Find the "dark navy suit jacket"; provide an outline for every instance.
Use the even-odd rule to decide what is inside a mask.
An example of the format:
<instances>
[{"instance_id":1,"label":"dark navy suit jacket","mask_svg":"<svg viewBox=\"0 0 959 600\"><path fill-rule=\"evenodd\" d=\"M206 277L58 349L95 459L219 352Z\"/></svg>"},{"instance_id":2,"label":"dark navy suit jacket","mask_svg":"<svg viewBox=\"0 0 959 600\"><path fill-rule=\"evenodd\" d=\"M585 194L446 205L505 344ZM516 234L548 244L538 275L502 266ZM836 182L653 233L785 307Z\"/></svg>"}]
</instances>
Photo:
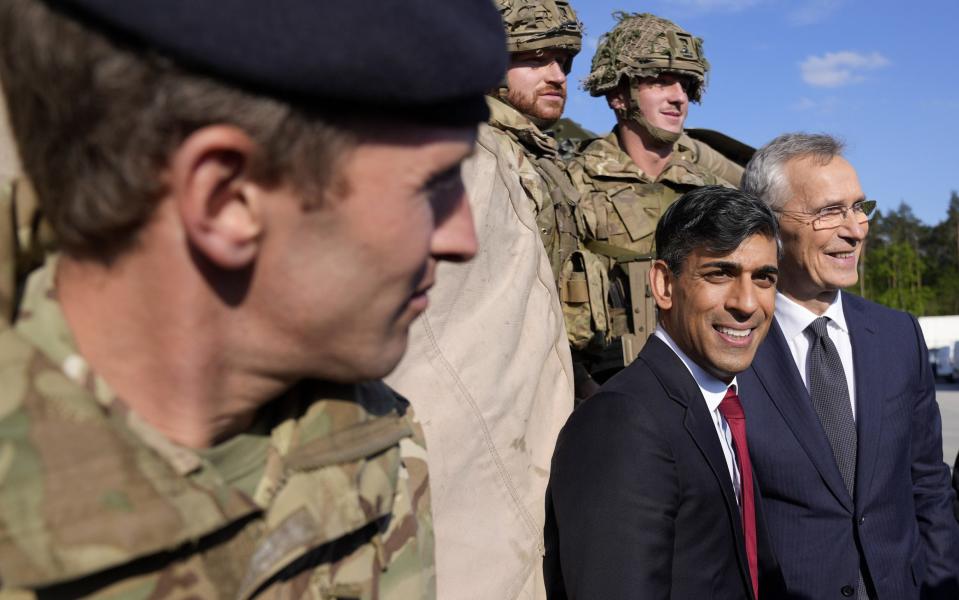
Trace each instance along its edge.
<instances>
[{"instance_id":1,"label":"dark navy suit jacket","mask_svg":"<svg viewBox=\"0 0 959 600\"><path fill-rule=\"evenodd\" d=\"M858 448L855 500L847 492L827 440L778 323L774 323L750 369L739 375L740 395L747 417L747 431L753 465L761 486L769 534L784 575L787 592L780 597L815 600L843 597L856 584L858 561L862 559L880 600L908 600L918 598L959 599L959 526L952 510L953 495L948 470L942 458L941 422L927 350L916 320L912 316L843 293L842 302L853 351Z\"/></svg>"},{"instance_id":2,"label":"dark navy suit jacket","mask_svg":"<svg viewBox=\"0 0 959 600\"><path fill-rule=\"evenodd\" d=\"M550 599L613 600L623 599L740 600L753 598L739 510L721 445L700 389L680 358L660 339L651 337L636 361L604 385L601 391L577 408L561 432L554 455L547 499L545 575L548 595ZM779 584L780 576L766 538L757 488L757 518L761 596Z\"/></svg>"}]
</instances>

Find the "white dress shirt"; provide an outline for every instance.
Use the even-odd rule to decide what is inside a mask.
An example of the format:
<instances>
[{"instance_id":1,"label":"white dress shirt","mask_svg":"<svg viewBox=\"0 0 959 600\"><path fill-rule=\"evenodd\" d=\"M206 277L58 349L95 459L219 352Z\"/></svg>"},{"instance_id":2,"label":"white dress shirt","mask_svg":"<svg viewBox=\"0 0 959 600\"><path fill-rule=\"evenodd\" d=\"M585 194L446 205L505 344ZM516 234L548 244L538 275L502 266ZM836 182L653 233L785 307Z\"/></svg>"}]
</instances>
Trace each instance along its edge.
<instances>
[{"instance_id":1,"label":"white dress shirt","mask_svg":"<svg viewBox=\"0 0 959 600\"><path fill-rule=\"evenodd\" d=\"M855 385L851 342L842 307L841 294L837 293L835 298L823 315L817 315L777 291L776 300L775 317L782 331L807 390L809 390L809 377L807 360L814 333L805 330L819 316L829 317L827 332L838 352L846 377L853 417L856 418Z\"/></svg>"},{"instance_id":2,"label":"white dress shirt","mask_svg":"<svg viewBox=\"0 0 959 600\"><path fill-rule=\"evenodd\" d=\"M741 477L735 458L735 452L731 430L718 408L726 393L730 387L735 390L737 385L735 377L730 384L725 383L711 375L690 359L677 345L664 329L657 325L654 334L664 342L681 360L695 380L701 392L713 422L726 462L736 496L737 503L741 505Z\"/></svg>"}]
</instances>

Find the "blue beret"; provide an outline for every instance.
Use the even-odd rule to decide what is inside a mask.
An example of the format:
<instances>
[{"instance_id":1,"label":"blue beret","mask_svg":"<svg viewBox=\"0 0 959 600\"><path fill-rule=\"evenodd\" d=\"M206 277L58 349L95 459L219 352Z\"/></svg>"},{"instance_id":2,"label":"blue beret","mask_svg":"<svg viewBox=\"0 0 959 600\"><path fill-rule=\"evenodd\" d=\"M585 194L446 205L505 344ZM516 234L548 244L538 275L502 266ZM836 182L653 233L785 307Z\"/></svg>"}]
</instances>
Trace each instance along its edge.
<instances>
[{"instance_id":1,"label":"blue beret","mask_svg":"<svg viewBox=\"0 0 959 600\"><path fill-rule=\"evenodd\" d=\"M447 124L475 124L489 116L482 95L500 83L508 61L501 19L490 0L50 0L51 4L104 27L113 34L155 50L190 67L264 92L311 104Z\"/></svg>"}]
</instances>

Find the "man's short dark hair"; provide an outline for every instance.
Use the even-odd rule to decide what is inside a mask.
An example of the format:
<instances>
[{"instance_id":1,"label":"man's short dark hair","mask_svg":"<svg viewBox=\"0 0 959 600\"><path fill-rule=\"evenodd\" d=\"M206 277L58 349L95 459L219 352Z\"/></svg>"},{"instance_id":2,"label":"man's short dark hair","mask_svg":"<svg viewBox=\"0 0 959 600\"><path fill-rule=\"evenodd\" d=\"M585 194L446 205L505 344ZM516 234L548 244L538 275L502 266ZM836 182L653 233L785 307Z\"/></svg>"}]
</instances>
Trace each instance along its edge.
<instances>
[{"instance_id":1,"label":"man's short dark hair","mask_svg":"<svg viewBox=\"0 0 959 600\"><path fill-rule=\"evenodd\" d=\"M663 260L674 274L679 274L686 259L697 247L719 255L731 253L744 241L753 235L760 234L776 240L777 254L781 254L777 221L770 208L758 199L739 190L717 186L706 186L687 192L668 208L657 225L655 239L658 259Z\"/></svg>"}]
</instances>

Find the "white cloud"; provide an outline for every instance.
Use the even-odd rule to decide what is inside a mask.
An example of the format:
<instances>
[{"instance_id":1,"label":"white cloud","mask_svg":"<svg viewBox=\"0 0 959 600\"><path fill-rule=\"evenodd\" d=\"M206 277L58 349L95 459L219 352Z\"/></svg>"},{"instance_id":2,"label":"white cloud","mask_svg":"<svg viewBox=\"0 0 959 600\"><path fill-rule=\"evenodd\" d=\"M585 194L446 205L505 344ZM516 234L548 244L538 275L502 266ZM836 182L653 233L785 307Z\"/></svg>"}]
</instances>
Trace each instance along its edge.
<instances>
[{"instance_id":1,"label":"white cloud","mask_svg":"<svg viewBox=\"0 0 959 600\"><path fill-rule=\"evenodd\" d=\"M800 65L803 80L810 85L818 87L836 87L860 82L865 79L864 72L878 69L888 66L891 62L878 52L866 54L849 51L827 53L821 56L809 56Z\"/></svg>"},{"instance_id":2,"label":"white cloud","mask_svg":"<svg viewBox=\"0 0 959 600\"><path fill-rule=\"evenodd\" d=\"M808 0L796 4L793 9L789 11L788 16L789 21L796 25L808 25L820 22L824 20L839 8L846 0Z\"/></svg>"},{"instance_id":3,"label":"white cloud","mask_svg":"<svg viewBox=\"0 0 959 600\"><path fill-rule=\"evenodd\" d=\"M810 112L818 114L831 114L835 112L839 105L839 100L835 97L828 97L818 100L814 100L807 97L802 97L788 108L801 112Z\"/></svg>"}]
</instances>

